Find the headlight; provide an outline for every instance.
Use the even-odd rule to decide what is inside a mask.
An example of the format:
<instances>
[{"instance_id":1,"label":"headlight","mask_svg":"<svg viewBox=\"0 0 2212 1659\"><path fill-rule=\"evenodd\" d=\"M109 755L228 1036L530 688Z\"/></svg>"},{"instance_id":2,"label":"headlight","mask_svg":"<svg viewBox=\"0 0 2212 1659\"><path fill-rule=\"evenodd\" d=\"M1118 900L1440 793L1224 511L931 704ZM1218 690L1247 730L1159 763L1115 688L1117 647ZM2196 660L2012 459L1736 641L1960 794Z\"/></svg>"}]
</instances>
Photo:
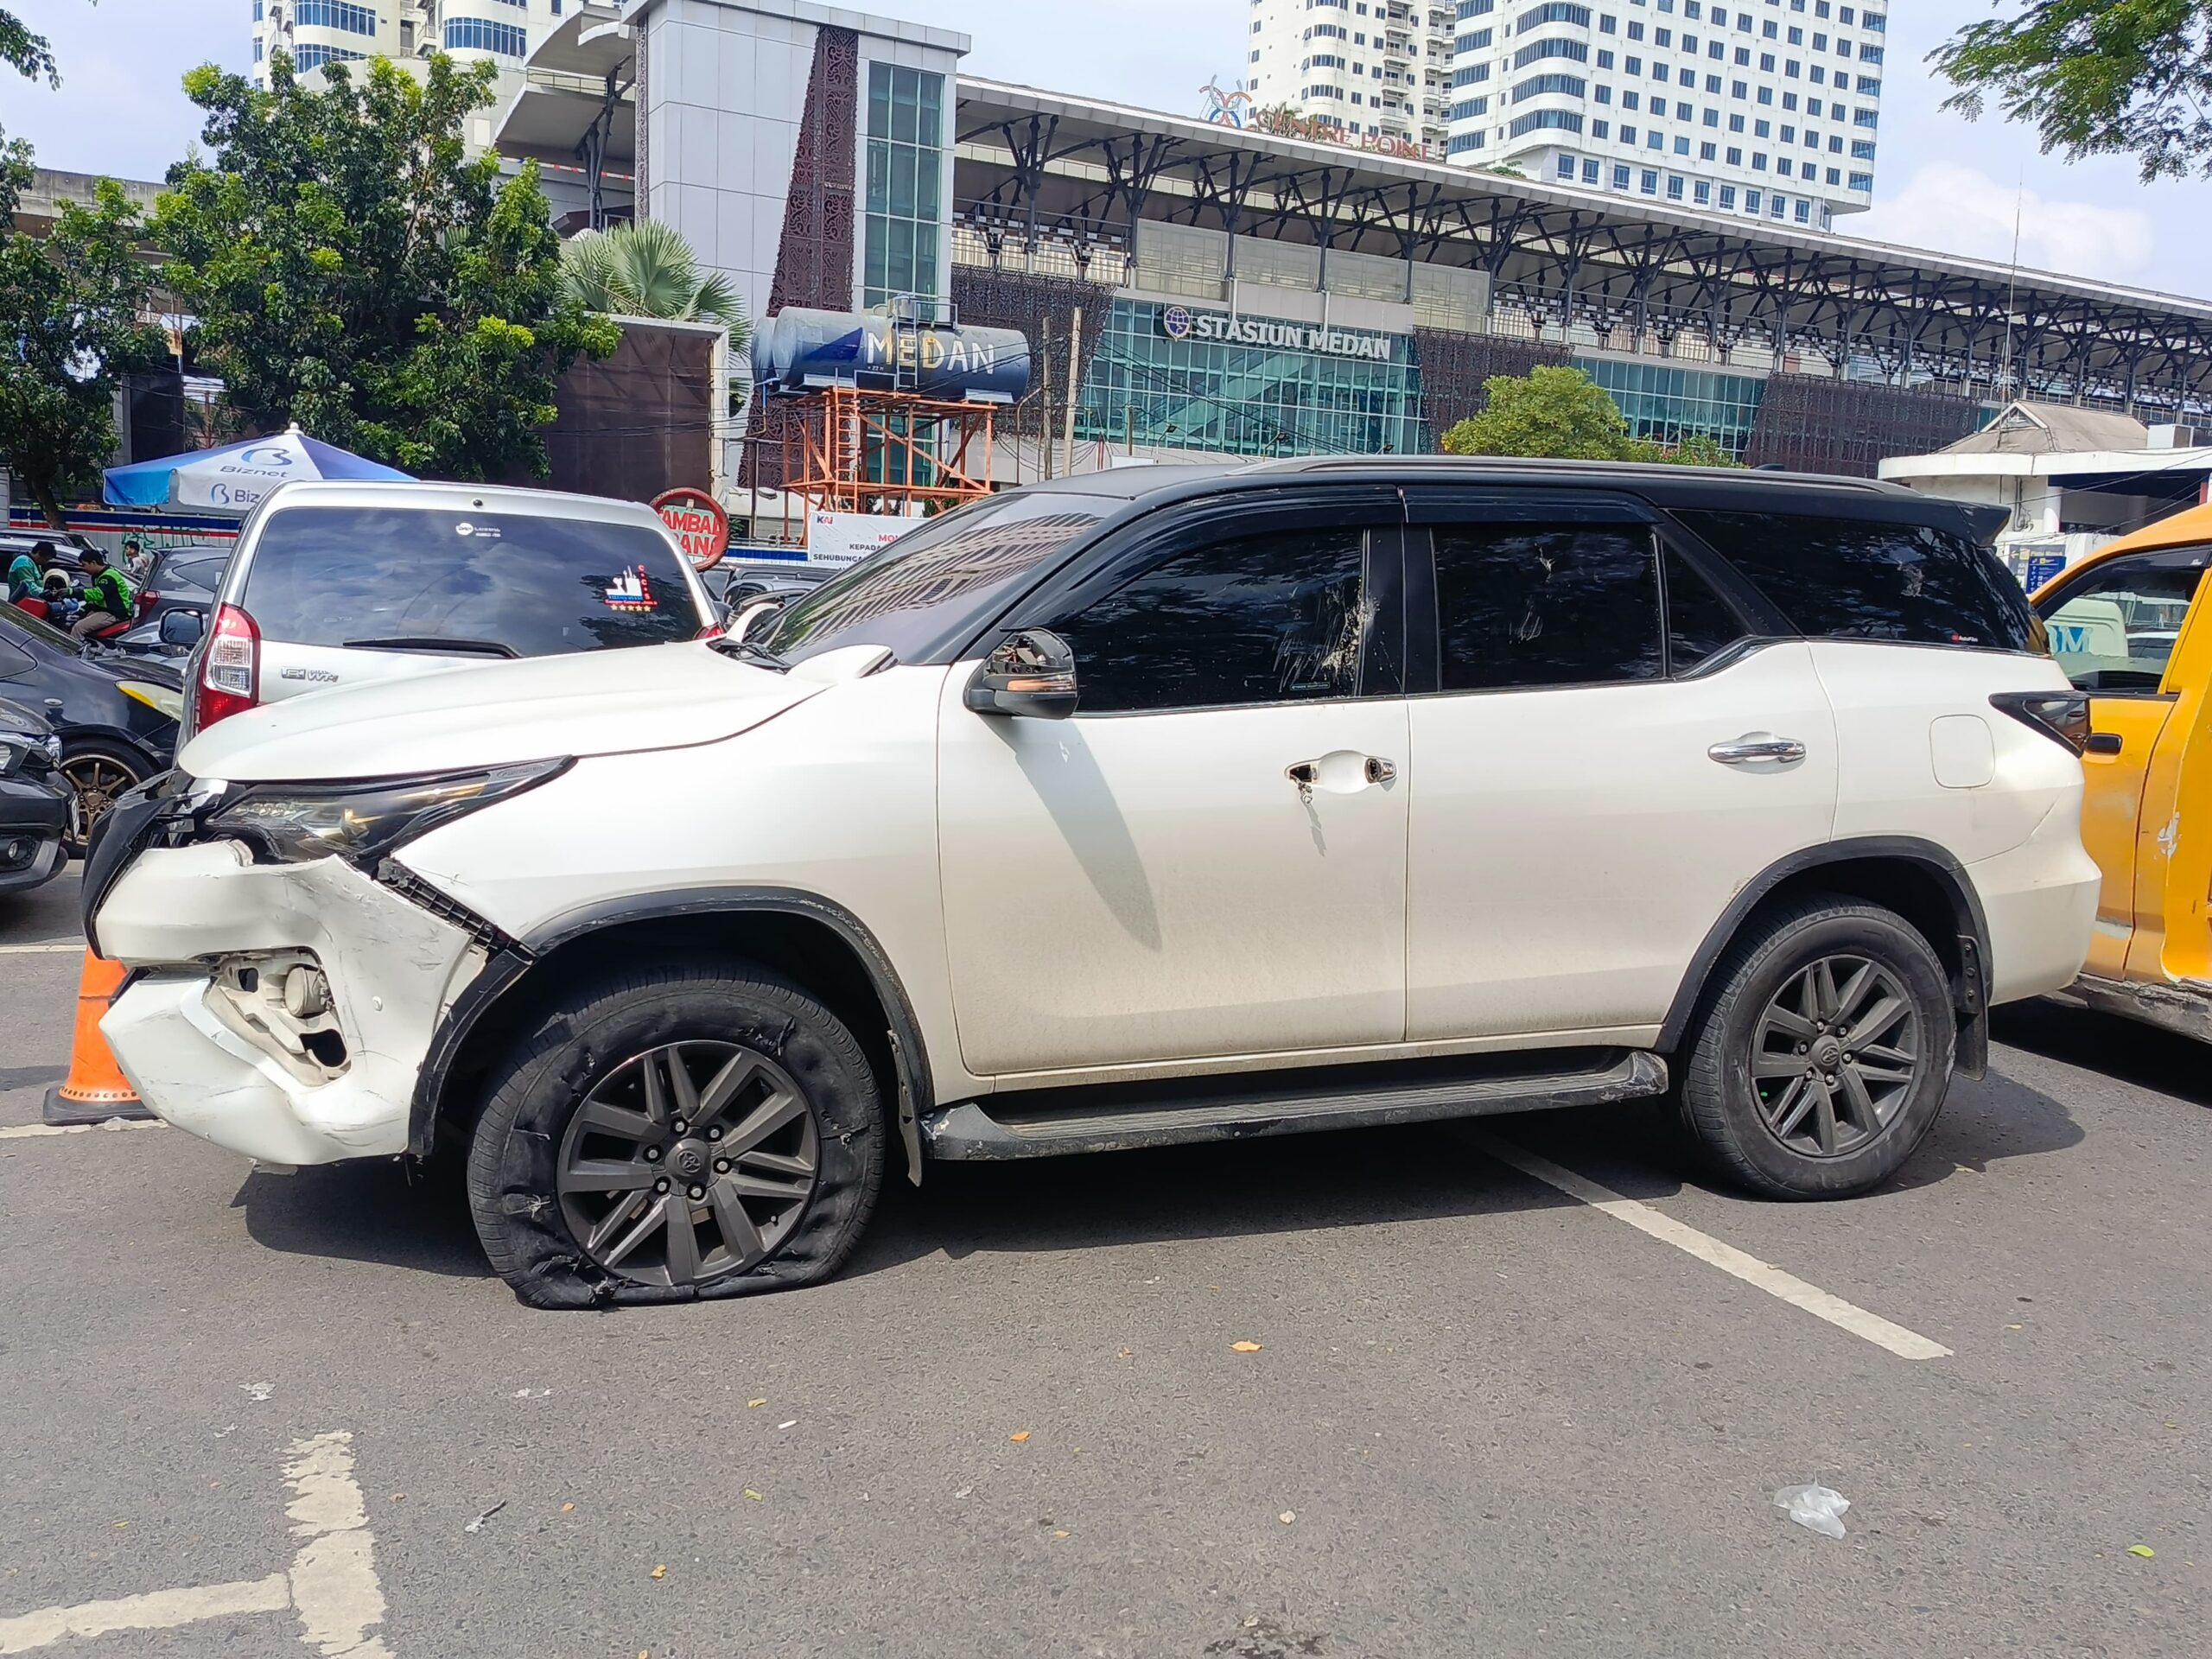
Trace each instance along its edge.
<instances>
[{"instance_id":1,"label":"headlight","mask_svg":"<svg viewBox=\"0 0 2212 1659\"><path fill-rule=\"evenodd\" d=\"M60 755L59 739L16 731L0 730L0 775L6 775L22 769L26 757L34 753L41 753L57 763Z\"/></svg>"},{"instance_id":2,"label":"headlight","mask_svg":"<svg viewBox=\"0 0 2212 1659\"><path fill-rule=\"evenodd\" d=\"M181 720L183 713L183 700L181 693L160 685L136 681L118 682L118 688L124 695L172 720Z\"/></svg>"},{"instance_id":3,"label":"headlight","mask_svg":"<svg viewBox=\"0 0 2212 1659\"><path fill-rule=\"evenodd\" d=\"M277 862L302 862L335 855L366 869L398 846L443 823L542 784L567 768L570 762L565 759L488 770L427 777L334 783L258 784L245 786L205 821L204 836L234 836L254 848L257 856Z\"/></svg>"}]
</instances>

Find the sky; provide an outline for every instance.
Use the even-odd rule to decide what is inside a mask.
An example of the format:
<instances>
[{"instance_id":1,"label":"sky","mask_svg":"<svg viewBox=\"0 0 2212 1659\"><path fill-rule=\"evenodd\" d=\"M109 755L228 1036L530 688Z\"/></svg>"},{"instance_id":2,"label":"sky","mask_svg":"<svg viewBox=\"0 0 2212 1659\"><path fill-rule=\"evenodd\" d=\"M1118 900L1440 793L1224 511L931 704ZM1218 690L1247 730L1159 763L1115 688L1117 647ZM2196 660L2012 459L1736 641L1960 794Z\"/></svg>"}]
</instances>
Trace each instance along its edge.
<instances>
[{"instance_id":1,"label":"sky","mask_svg":"<svg viewBox=\"0 0 2212 1659\"><path fill-rule=\"evenodd\" d=\"M2133 162L2115 157L2072 164L2038 153L2033 131L1987 116L1974 123L1939 108L1946 92L1924 66L1925 54L1960 26L2017 0L1892 0L1874 209L1840 222L1840 231L1905 245L2005 260L2012 256L2018 204L2020 262L2029 267L2211 299L2212 184L2140 184ZM156 180L197 137L198 123L178 84L186 67L208 60L241 70L250 62L249 0L3 0L52 41L65 79L58 92L0 73L0 128L33 141L43 166ZM976 42L966 66L976 74L1195 116L1209 79L1230 86L1243 71L1249 9L1240 0L871 0L867 9L966 31Z\"/></svg>"}]
</instances>

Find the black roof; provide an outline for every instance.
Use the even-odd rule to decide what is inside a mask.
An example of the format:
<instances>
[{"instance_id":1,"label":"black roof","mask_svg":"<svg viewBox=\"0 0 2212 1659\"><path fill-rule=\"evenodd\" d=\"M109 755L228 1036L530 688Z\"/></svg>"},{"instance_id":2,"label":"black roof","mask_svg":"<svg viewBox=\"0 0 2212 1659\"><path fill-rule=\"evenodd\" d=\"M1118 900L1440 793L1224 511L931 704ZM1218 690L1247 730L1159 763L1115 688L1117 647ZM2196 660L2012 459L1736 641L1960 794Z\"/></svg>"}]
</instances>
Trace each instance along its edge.
<instances>
[{"instance_id":1,"label":"black roof","mask_svg":"<svg viewBox=\"0 0 2212 1659\"><path fill-rule=\"evenodd\" d=\"M1247 462L1128 466L1025 485L1024 491L1078 494L1133 502L1306 480L1398 485L1421 484L1535 488L1599 488L1623 491L1660 505L1853 512L1892 505L1947 510L1965 505L1886 482L1775 470L1526 458L1384 455L1280 459Z\"/></svg>"}]
</instances>

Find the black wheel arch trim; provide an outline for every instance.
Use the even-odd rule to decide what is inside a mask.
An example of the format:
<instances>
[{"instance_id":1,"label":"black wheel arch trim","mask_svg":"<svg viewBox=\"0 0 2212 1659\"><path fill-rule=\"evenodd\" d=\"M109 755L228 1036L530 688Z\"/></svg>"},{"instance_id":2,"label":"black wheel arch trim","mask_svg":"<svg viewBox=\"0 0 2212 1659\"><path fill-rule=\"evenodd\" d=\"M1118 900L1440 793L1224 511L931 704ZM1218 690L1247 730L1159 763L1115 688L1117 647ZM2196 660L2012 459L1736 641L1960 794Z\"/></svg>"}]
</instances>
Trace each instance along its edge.
<instances>
[{"instance_id":1,"label":"black wheel arch trim","mask_svg":"<svg viewBox=\"0 0 2212 1659\"><path fill-rule=\"evenodd\" d=\"M1861 836L1826 842L1800 849L1770 865L1741 889L1701 943L1670 1007L1654 1048L1669 1055L1679 1046L1707 988L1713 969L1755 909L1786 880L1832 865L1878 860L1917 865L1935 876L1951 902L1964 972L1963 982L1954 988L1960 1023L1956 1068L1966 1076L1979 1077L1986 1067L1990 978L1988 925L1979 896L1963 863L1938 843L1910 836Z\"/></svg>"},{"instance_id":2,"label":"black wheel arch trim","mask_svg":"<svg viewBox=\"0 0 2212 1659\"><path fill-rule=\"evenodd\" d=\"M410 1114L410 1151L421 1156L429 1151L448 1077L472 1030L545 956L588 935L635 923L721 914L772 913L800 917L827 926L854 952L887 1014L897 1093L896 1119L912 1180L918 1185L922 1166L918 1121L934 1104L925 1047L909 997L889 957L869 929L853 913L831 899L804 890L774 887L716 887L670 890L599 901L556 915L510 949L496 952L442 1016L418 1074Z\"/></svg>"}]
</instances>

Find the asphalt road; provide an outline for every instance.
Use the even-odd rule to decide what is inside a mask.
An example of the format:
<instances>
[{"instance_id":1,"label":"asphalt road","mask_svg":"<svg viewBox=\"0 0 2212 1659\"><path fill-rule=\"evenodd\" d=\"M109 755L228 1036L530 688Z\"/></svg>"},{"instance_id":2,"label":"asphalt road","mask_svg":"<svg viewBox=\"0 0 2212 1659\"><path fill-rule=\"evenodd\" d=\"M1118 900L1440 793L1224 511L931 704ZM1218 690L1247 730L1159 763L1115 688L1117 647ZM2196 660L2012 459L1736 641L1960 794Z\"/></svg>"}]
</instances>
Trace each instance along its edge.
<instances>
[{"instance_id":1,"label":"asphalt road","mask_svg":"<svg viewBox=\"0 0 2212 1659\"><path fill-rule=\"evenodd\" d=\"M487 1274L451 1185L382 1166L272 1175L164 1128L15 1137L65 1063L77 957L0 949L0 1654L385 1656L2201 1656L2212 1647L2212 1081L2201 1048L2049 1005L2005 1012L1993 1077L1958 1087L1940 1127L1893 1188L1833 1206L1753 1203L1697 1180L1649 1113L1614 1110L1491 1120L1491 1151L1446 1128L1374 1132L950 1173L892 1193L859 1260L838 1283L797 1295L613 1314L531 1313ZM1949 1352L1916 1361L1722 1269L1736 1249ZM34 1611L135 1597L116 1618L168 1624L20 1648ZM0 947L72 937L73 881L0 911ZM1770 1494L1812 1481L1852 1500L1840 1541L1791 1525ZM1514 1166L1534 1154L1644 1206L1596 1208Z\"/></svg>"}]
</instances>

